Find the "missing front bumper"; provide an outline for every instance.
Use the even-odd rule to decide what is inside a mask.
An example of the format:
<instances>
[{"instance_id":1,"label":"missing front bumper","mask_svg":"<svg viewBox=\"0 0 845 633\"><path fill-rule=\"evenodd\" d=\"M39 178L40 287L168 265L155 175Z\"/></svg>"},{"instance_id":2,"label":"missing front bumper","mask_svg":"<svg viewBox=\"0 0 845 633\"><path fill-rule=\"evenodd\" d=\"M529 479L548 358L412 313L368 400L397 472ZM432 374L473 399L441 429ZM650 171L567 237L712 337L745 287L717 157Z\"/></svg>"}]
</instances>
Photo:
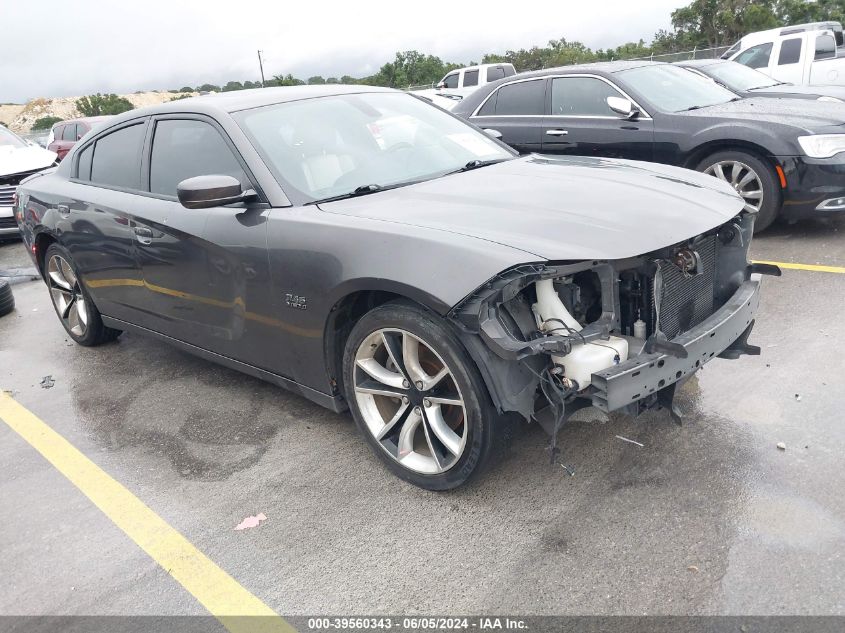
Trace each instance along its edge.
<instances>
[{"instance_id":1,"label":"missing front bumper","mask_svg":"<svg viewBox=\"0 0 845 633\"><path fill-rule=\"evenodd\" d=\"M747 344L746 340L759 307L760 279L756 276L744 282L724 305L699 325L673 339L672 343L683 347L687 353L686 359L660 352L638 354L611 368L592 374L593 393L592 404L605 412L619 410L659 392L698 370L702 365L717 356L734 358L742 354L759 353L759 349Z\"/></svg>"}]
</instances>

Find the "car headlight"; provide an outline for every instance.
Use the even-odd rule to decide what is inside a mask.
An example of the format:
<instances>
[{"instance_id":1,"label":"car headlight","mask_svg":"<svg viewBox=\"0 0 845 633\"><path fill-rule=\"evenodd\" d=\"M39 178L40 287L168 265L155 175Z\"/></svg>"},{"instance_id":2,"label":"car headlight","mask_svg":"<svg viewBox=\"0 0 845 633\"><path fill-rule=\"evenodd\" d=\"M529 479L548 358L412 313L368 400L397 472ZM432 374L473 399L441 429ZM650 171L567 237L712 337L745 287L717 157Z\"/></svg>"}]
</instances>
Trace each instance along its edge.
<instances>
[{"instance_id":1,"label":"car headlight","mask_svg":"<svg viewBox=\"0 0 845 633\"><path fill-rule=\"evenodd\" d=\"M845 134L828 134L824 135L820 135L802 136L798 137L798 142L805 153L808 157L817 158L829 158L841 152L845 151Z\"/></svg>"},{"instance_id":2,"label":"car headlight","mask_svg":"<svg viewBox=\"0 0 845 633\"><path fill-rule=\"evenodd\" d=\"M840 103L845 103L843 100L835 97L829 96L821 96L817 98L817 101L823 102Z\"/></svg>"}]
</instances>

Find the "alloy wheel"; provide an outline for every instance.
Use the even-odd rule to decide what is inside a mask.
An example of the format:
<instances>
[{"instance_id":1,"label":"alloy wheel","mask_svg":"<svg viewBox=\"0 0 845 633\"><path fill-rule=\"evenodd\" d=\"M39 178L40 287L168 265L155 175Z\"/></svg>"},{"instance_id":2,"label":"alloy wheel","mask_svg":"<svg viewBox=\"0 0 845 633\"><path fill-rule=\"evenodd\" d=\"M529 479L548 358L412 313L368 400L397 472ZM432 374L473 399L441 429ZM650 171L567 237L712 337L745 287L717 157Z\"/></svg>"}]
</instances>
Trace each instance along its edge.
<instances>
[{"instance_id":1,"label":"alloy wheel","mask_svg":"<svg viewBox=\"0 0 845 633\"><path fill-rule=\"evenodd\" d=\"M763 202L763 185L757 173L745 163L739 161L729 160L717 162L707 168L704 173L718 178L729 183L745 202L744 211L759 212Z\"/></svg>"},{"instance_id":2,"label":"alloy wheel","mask_svg":"<svg viewBox=\"0 0 845 633\"><path fill-rule=\"evenodd\" d=\"M387 453L405 468L424 474L438 474L446 471L455 465L464 451L467 439L467 420L465 404L454 376L442 358L425 341L405 330L387 328L374 331L362 341L355 355L354 389L358 407L368 430Z\"/></svg>"},{"instance_id":3,"label":"alloy wheel","mask_svg":"<svg viewBox=\"0 0 845 633\"><path fill-rule=\"evenodd\" d=\"M54 255L49 260L47 269L50 294L56 310L68 331L79 337L83 337L88 327L89 315L87 305L76 275L67 261L59 255Z\"/></svg>"}]
</instances>

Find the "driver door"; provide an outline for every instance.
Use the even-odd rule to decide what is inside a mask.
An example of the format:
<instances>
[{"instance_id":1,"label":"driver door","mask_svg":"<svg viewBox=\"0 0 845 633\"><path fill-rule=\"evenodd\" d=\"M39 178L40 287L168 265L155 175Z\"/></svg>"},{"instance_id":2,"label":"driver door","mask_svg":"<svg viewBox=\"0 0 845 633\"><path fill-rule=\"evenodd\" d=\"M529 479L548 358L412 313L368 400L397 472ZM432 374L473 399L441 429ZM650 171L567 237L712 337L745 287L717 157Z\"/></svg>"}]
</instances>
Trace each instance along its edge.
<instances>
[{"instance_id":1,"label":"driver door","mask_svg":"<svg viewBox=\"0 0 845 633\"><path fill-rule=\"evenodd\" d=\"M649 161L653 159L654 141L653 120L644 112L634 119L626 118L610 109L607 103L607 97L630 98L608 80L594 75L568 75L552 78L548 97L549 113L543 121L542 138L542 153L631 159Z\"/></svg>"},{"instance_id":2,"label":"driver door","mask_svg":"<svg viewBox=\"0 0 845 633\"><path fill-rule=\"evenodd\" d=\"M154 118L144 172L149 184L150 197L144 218L136 217L137 252L154 323L151 328L185 342L252 364L266 355L266 338L249 318L250 314L262 312L269 288L266 243L266 214L270 211L265 203L240 203L207 209L186 209L177 199L177 184L188 178L203 175L230 175L240 180L243 189L255 189L244 163L229 139L213 120L195 115L171 115Z\"/></svg>"}]
</instances>

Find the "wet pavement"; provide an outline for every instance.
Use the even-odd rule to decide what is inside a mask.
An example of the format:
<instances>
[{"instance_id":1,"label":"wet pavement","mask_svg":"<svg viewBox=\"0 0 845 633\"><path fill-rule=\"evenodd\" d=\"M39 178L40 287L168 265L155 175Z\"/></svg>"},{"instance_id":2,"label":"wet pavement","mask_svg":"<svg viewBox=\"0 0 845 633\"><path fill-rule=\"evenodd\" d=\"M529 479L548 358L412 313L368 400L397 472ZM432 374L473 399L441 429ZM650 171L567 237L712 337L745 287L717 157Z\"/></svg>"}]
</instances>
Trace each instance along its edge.
<instances>
[{"instance_id":1,"label":"wet pavement","mask_svg":"<svg viewBox=\"0 0 845 633\"><path fill-rule=\"evenodd\" d=\"M386 472L358 436L349 416L332 414L295 395L133 334L125 334L116 343L89 350L70 343L54 314L43 283L23 280L14 286L18 310L0 320L0 385L132 492L255 595L280 614L465 613L566 614L845 614L845 425L842 377L845 373L845 275L787 269L781 279L765 278L763 307L750 342L763 346L763 356L711 362L679 392L687 422L680 428L659 411L633 420L585 409L560 433L564 461L575 473L547 464L546 436L536 425L508 427L510 439L485 477L453 493L429 493L407 485ZM22 439L0 423L0 545L4 589L0 594L0 614L200 614L203 608ZM751 253L758 259L845 267L845 220L779 226L755 239ZM20 243L0 245L0 270L31 265ZM257 529L233 531L242 518L261 512L268 518ZM47 374L56 381L50 390L38 385Z\"/></svg>"}]
</instances>

